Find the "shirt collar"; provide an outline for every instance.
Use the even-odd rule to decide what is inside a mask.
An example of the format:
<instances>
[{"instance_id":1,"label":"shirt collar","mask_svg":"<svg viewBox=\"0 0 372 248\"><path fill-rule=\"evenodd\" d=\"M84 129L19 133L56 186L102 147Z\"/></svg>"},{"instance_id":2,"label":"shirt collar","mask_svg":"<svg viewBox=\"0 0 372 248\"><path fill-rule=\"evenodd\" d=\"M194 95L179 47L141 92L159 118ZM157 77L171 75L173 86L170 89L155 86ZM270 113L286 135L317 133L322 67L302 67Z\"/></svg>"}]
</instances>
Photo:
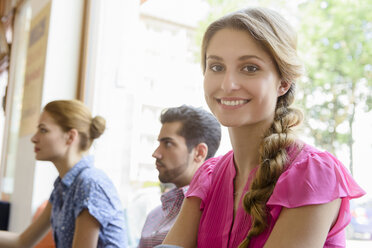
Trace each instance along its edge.
<instances>
[{"instance_id":1,"label":"shirt collar","mask_svg":"<svg viewBox=\"0 0 372 248\"><path fill-rule=\"evenodd\" d=\"M179 188L174 188L167 192L162 194L161 199L163 209L167 209L174 205L177 199L182 198L182 201L189 187L189 185L186 185L186 186Z\"/></svg>"},{"instance_id":2,"label":"shirt collar","mask_svg":"<svg viewBox=\"0 0 372 248\"><path fill-rule=\"evenodd\" d=\"M90 167L93 163L93 157L89 156L85 156L76 164L68 171L62 179L58 178L62 183L63 184L68 187L74 182L75 178L79 175L81 171L88 167Z\"/></svg>"}]
</instances>

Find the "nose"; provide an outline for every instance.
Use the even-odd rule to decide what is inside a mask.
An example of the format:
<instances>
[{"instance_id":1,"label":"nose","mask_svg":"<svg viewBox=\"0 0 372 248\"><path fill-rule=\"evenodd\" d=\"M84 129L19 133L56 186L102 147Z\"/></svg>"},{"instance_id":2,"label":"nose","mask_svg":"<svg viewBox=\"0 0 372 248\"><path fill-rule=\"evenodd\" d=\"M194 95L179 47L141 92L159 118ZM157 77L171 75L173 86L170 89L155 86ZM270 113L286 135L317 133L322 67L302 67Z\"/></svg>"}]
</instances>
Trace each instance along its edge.
<instances>
[{"instance_id":1,"label":"nose","mask_svg":"<svg viewBox=\"0 0 372 248\"><path fill-rule=\"evenodd\" d=\"M31 142L34 143L38 142L37 141L37 138L35 133L31 138Z\"/></svg>"},{"instance_id":2,"label":"nose","mask_svg":"<svg viewBox=\"0 0 372 248\"><path fill-rule=\"evenodd\" d=\"M158 146L155 150L152 155L153 158L157 159L161 159L161 157L162 157L160 152L159 149L160 146Z\"/></svg>"},{"instance_id":3,"label":"nose","mask_svg":"<svg viewBox=\"0 0 372 248\"><path fill-rule=\"evenodd\" d=\"M225 91L226 92L231 92L240 88L240 86L238 82L236 73L232 70L226 70L226 72L225 72L221 86L221 89Z\"/></svg>"}]
</instances>

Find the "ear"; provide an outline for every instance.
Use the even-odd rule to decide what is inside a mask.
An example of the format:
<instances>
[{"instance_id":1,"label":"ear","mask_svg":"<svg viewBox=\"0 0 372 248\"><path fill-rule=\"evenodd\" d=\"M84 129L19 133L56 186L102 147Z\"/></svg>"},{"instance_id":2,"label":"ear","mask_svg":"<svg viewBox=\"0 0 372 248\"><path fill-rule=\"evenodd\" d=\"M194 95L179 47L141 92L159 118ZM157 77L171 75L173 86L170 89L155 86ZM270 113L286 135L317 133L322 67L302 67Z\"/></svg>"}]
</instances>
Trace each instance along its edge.
<instances>
[{"instance_id":1,"label":"ear","mask_svg":"<svg viewBox=\"0 0 372 248\"><path fill-rule=\"evenodd\" d=\"M199 143L194 149L194 161L198 163L203 163L208 153L208 146L204 143Z\"/></svg>"},{"instance_id":2,"label":"ear","mask_svg":"<svg viewBox=\"0 0 372 248\"><path fill-rule=\"evenodd\" d=\"M66 142L69 146L70 145L75 142L78 138L79 133L78 132L76 129L72 129L70 130L65 134L67 134L67 138Z\"/></svg>"},{"instance_id":3,"label":"ear","mask_svg":"<svg viewBox=\"0 0 372 248\"><path fill-rule=\"evenodd\" d=\"M281 80L278 86L277 94L278 97L283 95L287 93L287 91L290 89L291 85L291 84L292 83Z\"/></svg>"}]
</instances>

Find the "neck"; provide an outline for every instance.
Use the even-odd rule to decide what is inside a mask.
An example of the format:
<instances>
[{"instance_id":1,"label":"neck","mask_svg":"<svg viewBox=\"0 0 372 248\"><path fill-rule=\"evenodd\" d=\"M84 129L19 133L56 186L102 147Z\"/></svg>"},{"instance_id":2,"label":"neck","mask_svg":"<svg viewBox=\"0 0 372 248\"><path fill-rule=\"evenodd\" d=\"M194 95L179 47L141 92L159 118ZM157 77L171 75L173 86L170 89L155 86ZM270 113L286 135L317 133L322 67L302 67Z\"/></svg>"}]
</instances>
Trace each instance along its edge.
<instances>
[{"instance_id":1,"label":"neck","mask_svg":"<svg viewBox=\"0 0 372 248\"><path fill-rule=\"evenodd\" d=\"M175 180L171 183L174 183L177 188L181 188L185 186L190 184L191 181L194 174L195 173L187 173L186 175L182 175L177 179L179 180Z\"/></svg>"},{"instance_id":2,"label":"neck","mask_svg":"<svg viewBox=\"0 0 372 248\"><path fill-rule=\"evenodd\" d=\"M83 155L82 153L78 153L68 156L67 156L64 158L59 159L54 161L52 161L58 171L60 179L61 178L63 178L68 171L76 164L82 159Z\"/></svg>"},{"instance_id":3,"label":"neck","mask_svg":"<svg viewBox=\"0 0 372 248\"><path fill-rule=\"evenodd\" d=\"M242 127L229 127L229 134L231 143L234 153L234 161L236 166L236 170L238 174L247 174L256 167L259 163L259 150L262 139L264 133L268 128L261 125L256 126Z\"/></svg>"},{"instance_id":4,"label":"neck","mask_svg":"<svg viewBox=\"0 0 372 248\"><path fill-rule=\"evenodd\" d=\"M194 162L191 164L189 164L188 169L181 175L177 179L172 182L173 183L175 184L177 188L181 188L185 186L189 185L194 175L197 170L204 162L204 159L203 161L198 163ZM191 157L190 159L192 159Z\"/></svg>"}]
</instances>

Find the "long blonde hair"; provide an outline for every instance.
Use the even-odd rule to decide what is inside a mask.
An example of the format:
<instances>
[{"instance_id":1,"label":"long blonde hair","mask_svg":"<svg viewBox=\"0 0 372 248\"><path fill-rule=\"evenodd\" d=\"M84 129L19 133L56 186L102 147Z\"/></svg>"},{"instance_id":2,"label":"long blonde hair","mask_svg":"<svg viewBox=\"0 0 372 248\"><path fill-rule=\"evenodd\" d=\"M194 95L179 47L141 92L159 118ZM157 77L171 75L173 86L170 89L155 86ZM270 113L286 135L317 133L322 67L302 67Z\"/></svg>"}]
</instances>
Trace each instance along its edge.
<instances>
[{"instance_id":1,"label":"long blonde hair","mask_svg":"<svg viewBox=\"0 0 372 248\"><path fill-rule=\"evenodd\" d=\"M243 199L243 206L245 210L252 217L252 226L249 231L245 240L241 243L239 247L247 247L251 238L260 234L267 228L267 211L266 204L273 191L276 183L279 177L283 172L287 163L287 152L286 148L296 143L296 137L293 132L293 128L301 123L303 117L301 111L290 107L294 100L295 85L295 81L302 73L303 69L302 64L297 55L296 48L297 39L296 34L286 20L276 12L265 8L250 8L234 12L223 17L210 24L204 35L201 54L202 66L204 74L206 69L206 51L210 41L214 34L222 29L228 28L248 32L271 56L276 64L281 80L292 84L287 93L278 98L276 106L274 120L271 126L263 136L259 151L259 167L251 185L250 190L245 195Z\"/></svg>"},{"instance_id":2,"label":"long blonde hair","mask_svg":"<svg viewBox=\"0 0 372 248\"><path fill-rule=\"evenodd\" d=\"M66 132L72 129L76 129L79 133L80 137L80 142L79 146L80 150L85 151L89 149L93 142L93 140L101 136L105 129L105 120L102 116L97 116L93 118L89 109L81 102L77 100L57 100L48 103L44 108L44 111L48 112L51 116L62 129L62 130Z\"/></svg>"}]
</instances>

